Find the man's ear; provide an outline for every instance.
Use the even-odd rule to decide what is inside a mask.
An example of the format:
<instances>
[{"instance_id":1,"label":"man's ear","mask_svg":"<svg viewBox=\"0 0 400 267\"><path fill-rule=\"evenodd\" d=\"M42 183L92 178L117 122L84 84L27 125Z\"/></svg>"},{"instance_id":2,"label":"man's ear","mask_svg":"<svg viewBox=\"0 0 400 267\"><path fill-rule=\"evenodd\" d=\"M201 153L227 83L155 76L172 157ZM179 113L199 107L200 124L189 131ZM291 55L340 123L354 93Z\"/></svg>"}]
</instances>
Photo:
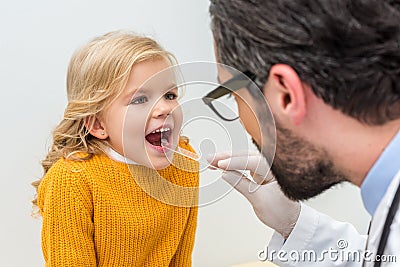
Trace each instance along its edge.
<instances>
[{"instance_id":1,"label":"man's ear","mask_svg":"<svg viewBox=\"0 0 400 267\"><path fill-rule=\"evenodd\" d=\"M92 115L85 118L84 123L85 126L91 135L99 139L104 139L108 138L108 135L106 130L103 124L96 116Z\"/></svg>"},{"instance_id":2,"label":"man's ear","mask_svg":"<svg viewBox=\"0 0 400 267\"><path fill-rule=\"evenodd\" d=\"M279 120L284 120L293 124L294 125L298 125L302 123L306 115L306 103L305 86L294 69L288 65L282 64L275 64L270 70L268 81L264 87L264 94L267 98L272 108L275 115L279 116Z\"/></svg>"}]
</instances>

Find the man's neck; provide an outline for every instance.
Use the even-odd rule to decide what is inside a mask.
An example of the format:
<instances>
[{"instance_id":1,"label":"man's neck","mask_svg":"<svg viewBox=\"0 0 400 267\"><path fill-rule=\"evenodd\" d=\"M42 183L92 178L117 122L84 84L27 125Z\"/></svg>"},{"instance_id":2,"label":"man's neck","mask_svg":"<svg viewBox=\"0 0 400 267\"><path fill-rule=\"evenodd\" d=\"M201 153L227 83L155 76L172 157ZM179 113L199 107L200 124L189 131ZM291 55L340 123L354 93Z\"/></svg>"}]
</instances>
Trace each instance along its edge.
<instances>
[{"instance_id":1,"label":"man's neck","mask_svg":"<svg viewBox=\"0 0 400 267\"><path fill-rule=\"evenodd\" d=\"M360 187L365 178L372 167L393 138L398 132L400 128L400 120L396 120L380 126L373 126L357 123L349 127L349 129L343 131L343 139L340 147L333 148L333 155L335 155L336 162L338 166L344 173L348 177L351 182Z\"/></svg>"}]
</instances>

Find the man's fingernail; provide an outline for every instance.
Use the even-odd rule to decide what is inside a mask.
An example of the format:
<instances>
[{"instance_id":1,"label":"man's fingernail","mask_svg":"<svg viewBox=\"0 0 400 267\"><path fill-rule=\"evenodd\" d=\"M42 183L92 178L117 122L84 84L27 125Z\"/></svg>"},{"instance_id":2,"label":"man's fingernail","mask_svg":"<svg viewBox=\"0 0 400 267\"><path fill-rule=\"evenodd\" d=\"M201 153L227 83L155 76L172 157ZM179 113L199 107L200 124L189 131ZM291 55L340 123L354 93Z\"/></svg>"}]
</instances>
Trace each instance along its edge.
<instances>
[{"instance_id":1,"label":"man's fingernail","mask_svg":"<svg viewBox=\"0 0 400 267\"><path fill-rule=\"evenodd\" d=\"M217 164L217 166L224 169L228 167L230 162L230 159L226 159L222 160L219 160Z\"/></svg>"}]
</instances>

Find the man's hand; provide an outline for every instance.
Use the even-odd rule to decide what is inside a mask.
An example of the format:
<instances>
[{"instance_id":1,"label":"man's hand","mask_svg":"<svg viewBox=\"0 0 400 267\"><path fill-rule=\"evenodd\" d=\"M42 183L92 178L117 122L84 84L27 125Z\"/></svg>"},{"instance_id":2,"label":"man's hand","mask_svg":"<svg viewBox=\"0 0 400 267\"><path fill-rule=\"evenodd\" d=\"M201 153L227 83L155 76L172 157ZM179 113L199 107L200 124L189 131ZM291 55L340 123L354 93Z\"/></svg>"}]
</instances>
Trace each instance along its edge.
<instances>
[{"instance_id":1,"label":"man's hand","mask_svg":"<svg viewBox=\"0 0 400 267\"><path fill-rule=\"evenodd\" d=\"M264 157L256 152L245 153L232 155L225 153L219 153L208 157L210 164L221 169L225 170L221 177L249 200L258 218L266 225L272 228L282 235L287 240L296 223L300 213L300 203L288 199L282 192L279 186L272 175L268 164ZM250 171L254 181L251 181L247 176L243 174L244 169Z\"/></svg>"}]
</instances>

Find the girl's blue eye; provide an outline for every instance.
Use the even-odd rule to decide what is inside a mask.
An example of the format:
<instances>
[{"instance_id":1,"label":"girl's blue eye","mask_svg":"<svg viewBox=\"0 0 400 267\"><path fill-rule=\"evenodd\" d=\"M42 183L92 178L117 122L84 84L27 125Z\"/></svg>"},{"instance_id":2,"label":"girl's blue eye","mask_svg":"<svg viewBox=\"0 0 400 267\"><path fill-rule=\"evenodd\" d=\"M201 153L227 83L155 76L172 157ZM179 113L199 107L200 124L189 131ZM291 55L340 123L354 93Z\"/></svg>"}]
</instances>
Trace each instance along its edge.
<instances>
[{"instance_id":1,"label":"girl's blue eye","mask_svg":"<svg viewBox=\"0 0 400 267\"><path fill-rule=\"evenodd\" d=\"M173 93L166 93L164 97L166 98L164 99L170 100L174 100L178 97L177 94Z\"/></svg>"},{"instance_id":2,"label":"girl's blue eye","mask_svg":"<svg viewBox=\"0 0 400 267\"><path fill-rule=\"evenodd\" d=\"M140 96L138 97L137 97L133 99L132 100L130 104L142 104L148 102L148 98L145 96Z\"/></svg>"}]
</instances>

